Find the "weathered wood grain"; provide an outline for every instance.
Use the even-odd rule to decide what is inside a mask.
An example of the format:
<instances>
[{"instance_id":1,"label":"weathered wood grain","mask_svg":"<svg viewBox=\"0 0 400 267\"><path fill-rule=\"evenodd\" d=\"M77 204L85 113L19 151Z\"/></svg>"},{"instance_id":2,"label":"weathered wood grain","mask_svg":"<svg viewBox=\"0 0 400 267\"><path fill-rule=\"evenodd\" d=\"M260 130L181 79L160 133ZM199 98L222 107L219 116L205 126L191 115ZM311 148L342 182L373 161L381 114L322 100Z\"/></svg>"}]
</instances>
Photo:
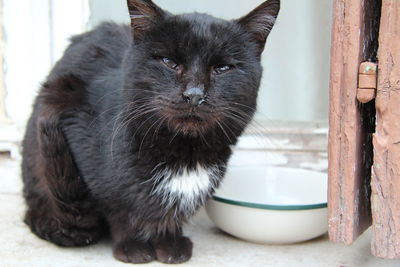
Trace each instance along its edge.
<instances>
[{"instance_id":1,"label":"weathered wood grain","mask_svg":"<svg viewBox=\"0 0 400 267\"><path fill-rule=\"evenodd\" d=\"M374 102L363 104L358 103L356 99L359 63L367 60L372 61L376 60L377 39L380 9L380 0L334 0L334 22L332 32L331 67L329 133L329 182L328 197L329 219L329 236L332 241L350 244L371 224L370 197L370 177L372 161L372 137L375 121Z\"/></svg>"},{"instance_id":2,"label":"weathered wood grain","mask_svg":"<svg viewBox=\"0 0 400 267\"><path fill-rule=\"evenodd\" d=\"M379 39L379 49L378 56L379 60L378 79L378 87L376 99L377 123L376 132L373 139L374 149L374 159L372 185L372 204L373 226L372 253L376 256L386 258L400 258L400 0L382 0L382 12Z\"/></svg>"}]
</instances>

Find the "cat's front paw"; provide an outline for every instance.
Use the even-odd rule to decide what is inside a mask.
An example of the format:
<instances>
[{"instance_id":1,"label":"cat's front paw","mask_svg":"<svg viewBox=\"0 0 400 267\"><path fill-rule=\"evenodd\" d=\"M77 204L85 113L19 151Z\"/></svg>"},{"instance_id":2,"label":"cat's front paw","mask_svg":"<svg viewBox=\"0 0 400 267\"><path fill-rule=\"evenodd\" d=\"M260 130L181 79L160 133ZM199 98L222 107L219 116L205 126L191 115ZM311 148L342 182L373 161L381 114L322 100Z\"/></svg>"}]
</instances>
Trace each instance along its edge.
<instances>
[{"instance_id":1,"label":"cat's front paw","mask_svg":"<svg viewBox=\"0 0 400 267\"><path fill-rule=\"evenodd\" d=\"M154 248L157 260L163 263L172 264L182 263L187 261L191 258L193 245L190 239L186 237L180 236L174 237L166 237L158 239L152 243Z\"/></svg>"},{"instance_id":2,"label":"cat's front paw","mask_svg":"<svg viewBox=\"0 0 400 267\"><path fill-rule=\"evenodd\" d=\"M154 250L150 244L145 242L141 242L133 240L129 240L125 241L121 241L114 245L113 252L114 257L118 260L122 261L122 262L139 264L140 263L147 263L152 261L156 259Z\"/></svg>"}]
</instances>

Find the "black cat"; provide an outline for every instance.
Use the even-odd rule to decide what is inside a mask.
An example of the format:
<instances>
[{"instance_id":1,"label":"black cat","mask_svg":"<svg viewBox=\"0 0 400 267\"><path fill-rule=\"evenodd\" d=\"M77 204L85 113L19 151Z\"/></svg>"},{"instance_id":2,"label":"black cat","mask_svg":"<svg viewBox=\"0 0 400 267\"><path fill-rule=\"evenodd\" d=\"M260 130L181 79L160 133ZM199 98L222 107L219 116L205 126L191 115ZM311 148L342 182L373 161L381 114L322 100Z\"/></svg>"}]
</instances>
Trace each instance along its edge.
<instances>
[{"instance_id":1,"label":"black cat","mask_svg":"<svg viewBox=\"0 0 400 267\"><path fill-rule=\"evenodd\" d=\"M271 0L262 4L246 16L238 20L226 21L203 14L173 15L159 8L151 0L128 0L131 27L107 23L90 32L74 37L70 46L47 78L34 105L34 111L29 121L23 145L23 168L24 194L28 208L24 220L35 234L60 246L81 246L93 243L109 232L112 236L114 256L123 262L144 263L155 259L167 263L178 263L186 261L192 256L192 242L182 234L182 225L205 201L219 184L224 175L231 148L253 116L262 70L259 60L267 37L274 23L280 7L280 0Z\"/></svg>"}]
</instances>

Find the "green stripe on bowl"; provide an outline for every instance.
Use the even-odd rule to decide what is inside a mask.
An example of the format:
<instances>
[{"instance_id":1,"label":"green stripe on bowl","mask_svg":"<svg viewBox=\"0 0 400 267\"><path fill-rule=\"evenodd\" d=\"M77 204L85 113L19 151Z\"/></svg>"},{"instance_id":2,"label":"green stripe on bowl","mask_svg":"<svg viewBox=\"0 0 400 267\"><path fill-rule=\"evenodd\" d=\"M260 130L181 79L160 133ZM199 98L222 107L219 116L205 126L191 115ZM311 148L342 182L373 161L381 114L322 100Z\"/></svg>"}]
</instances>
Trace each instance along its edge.
<instances>
[{"instance_id":1,"label":"green stripe on bowl","mask_svg":"<svg viewBox=\"0 0 400 267\"><path fill-rule=\"evenodd\" d=\"M327 207L327 203L321 203L305 205L278 205L260 204L247 202L228 199L223 198L215 196L213 196L213 199L220 202L228 204L236 205L241 206L253 208L272 210L301 210L314 209L325 208Z\"/></svg>"}]
</instances>

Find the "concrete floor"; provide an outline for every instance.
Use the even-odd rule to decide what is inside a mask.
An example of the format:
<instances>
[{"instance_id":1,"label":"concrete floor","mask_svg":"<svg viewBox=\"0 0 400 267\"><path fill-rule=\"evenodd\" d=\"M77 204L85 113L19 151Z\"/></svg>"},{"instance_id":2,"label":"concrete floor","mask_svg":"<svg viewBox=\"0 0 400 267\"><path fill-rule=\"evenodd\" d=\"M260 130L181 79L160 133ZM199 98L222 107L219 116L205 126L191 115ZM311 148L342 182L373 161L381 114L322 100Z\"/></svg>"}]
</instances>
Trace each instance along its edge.
<instances>
[{"instance_id":1,"label":"concrete floor","mask_svg":"<svg viewBox=\"0 0 400 267\"><path fill-rule=\"evenodd\" d=\"M185 232L194 242L193 258L182 266L230 267L237 266L265 267L269 266L278 267L300 267L304 266L311 267L361 267L400 266L400 261L377 259L370 254L370 232L368 231L351 246L330 243L326 235L311 241L294 245L276 246L258 245L238 240L218 230L207 217L202 209L189 225L185 227ZM31 233L22 221L24 209L24 204L21 194L21 184L19 174L19 162L4 158L0 158L0 267L37 266L41 267L50 266L86 266L128 266L113 259L111 251L111 245L109 240L104 240L98 244L82 248L61 248L39 239ZM166 265L155 262L145 265L150 267L155 266L164 266Z\"/></svg>"}]
</instances>

